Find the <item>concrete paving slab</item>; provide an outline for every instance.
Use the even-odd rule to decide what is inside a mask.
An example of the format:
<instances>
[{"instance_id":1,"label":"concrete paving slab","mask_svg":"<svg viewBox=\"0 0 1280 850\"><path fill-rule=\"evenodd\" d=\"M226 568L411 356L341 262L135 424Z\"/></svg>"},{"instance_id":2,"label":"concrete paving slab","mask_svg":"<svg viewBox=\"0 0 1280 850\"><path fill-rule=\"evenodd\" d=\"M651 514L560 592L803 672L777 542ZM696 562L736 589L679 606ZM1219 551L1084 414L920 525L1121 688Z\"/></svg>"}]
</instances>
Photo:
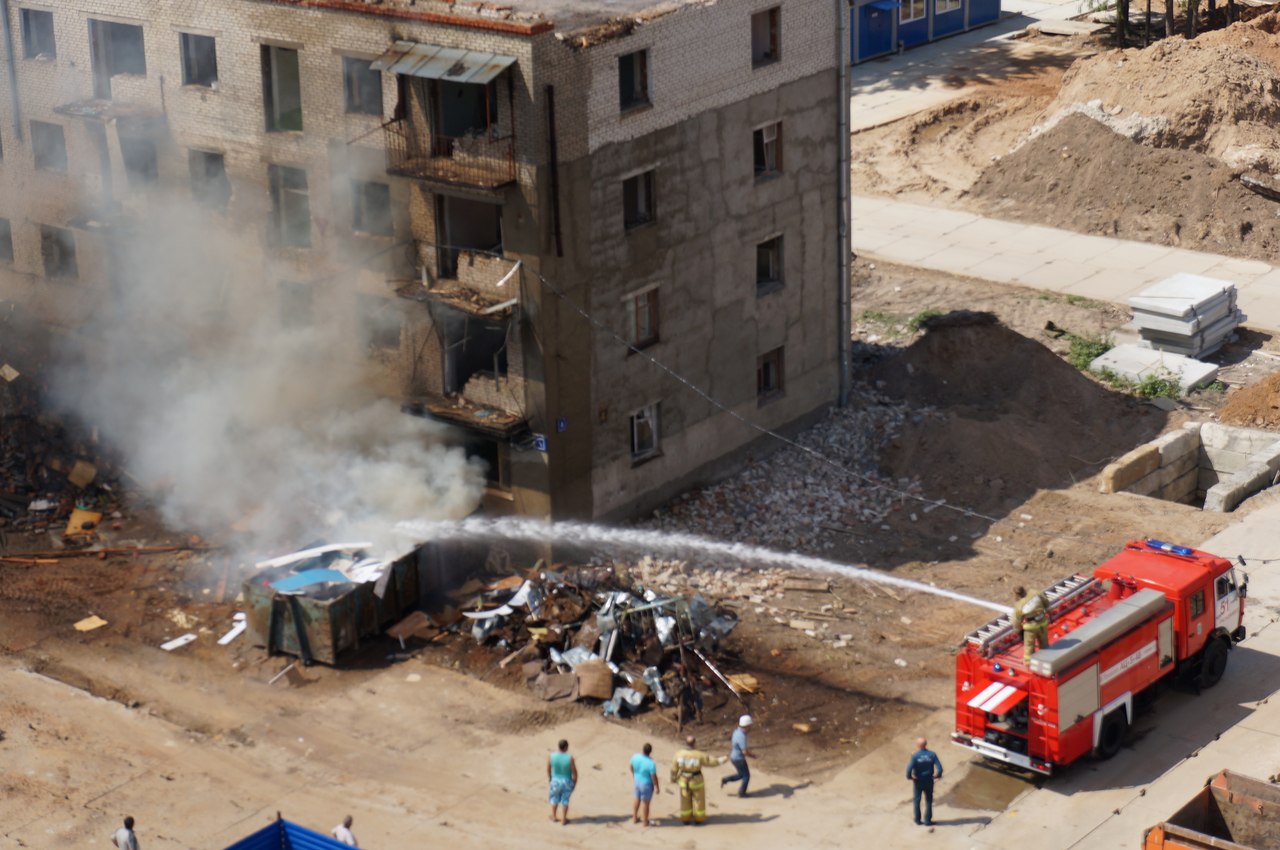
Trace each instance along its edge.
<instances>
[{"instance_id":1,"label":"concrete paving slab","mask_svg":"<svg viewBox=\"0 0 1280 850\"><path fill-rule=\"evenodd\" d=\"M976 219L960 227L948 234L952 239L961 240L964 244L975 247L1002 246L1017 244L1020 249L1026 250L1021 241L1022 234L1028 227L1024 225L989 219Z\"/></svg>"},{"instance_id":2,"label":"concrete paving slab","mask_svg":"<svg viewBox=\"0 0 1280 850\"><path fill-rule=\"evenodd\" d=\"M1115 241L1107 238L1077 233L1060 229L1061 239L1053 245L1045 247L1042 252L1046 255L1046 260L1067 260L1085 263L1092 263L1101 255L1115 247Z\"/></svg>"},{"instance_id":3,"label":"concrete paving slab","mask_svg":"<svg viewBox=\"0 0 1280 850\"><path fill-rule=\"evenodd\" d=\"M1185 249L1173 249L1173 254L1160 258L1151 262L1142 270L1149 281L1153 282L1174 273L1183 272L1202 274L1217 266L1221 262L1220 255L1190 251Z\"/></svg>"},{"instance_id":4,"label":"concrete paving slab","mask_svg":"<svg viewBox=\"0 0 1280 850\"><path fill-rule=\"evenodd\" d=\"M1020 276L1020 282L1024 285L1046 290L1055 291L1063 290L1080 283L1086 278L1097 273L1096 268L1065 260L1052 260Z\"/></svg>"},{"instance_id":5,"label":"concrete paving slab","mask_svg":"<svg viewBox=\"0 0 1280 850\"><path fill-rule=\"evenodd\" d=\"M872 226L862 227L854 226L851 236L851 247L858 254L873 254L885 247L904 238L908 238L909 234L902 229L895 227L878 227Z\"/></svg>"},{"instance_id":6,"label":"concrete paving slab","mask_svg":"<svg viewBox=\"0 0 1280 850\"><path fill-rule=\"evenodd\" d=\"M1172 247L1124 241L1117 244L1092 259L1103 267L1115 269L1131 269L1137 271L1148 271L1151 264L1170 258L1178 251Z\"/></svg>"},{"instance_id":7,"label":"concrete paving slab","mask_svg":"<svg viewBox=\"0 0 1280 850\"><path fill-rule=\"evenodd\" d=\"M968 275L973 273L969 271L974 265L990 259L990 251L964 245L948 245L920 261L920 266L936 270Z\"/></svg>"},{"instance_id":8,"label":"concrete paving slab","mask_svg":"<svg viewBox=\"0 0 1280 850\"><path fill-rule=\"evenodd\" d=\"M1005 252L969 267L969 274L991 280L1005 280L1022 285L1024 276L1044 265L1046 261L1043 255Z\"/></svg>"},{"instance_id":9,"label":"concrete paving slab","mask_svg":"<svg viewBox=\"0 0 1280 850\"><path fill-rule=\"evenodd\" d=\"M1203 274L1210 277L1218 277L1237 282L1242 279L1250 279L1267 273L1274 268L1270 264L1257 260L1220 256L1219 263Z\"/></svg>"},{"instance_id":10,"label":"concrete paving slab","mask_svg":"<svg viewBox=\"0 0 1280 850\"><path fill-rule=\"evenodd\" d=\"M1135 278L1135 273L1130 270L1118 270L1096 267L1094 263L1088 263L1088 267L1097 268L1095 272L1083 280L1066 288L1067 293L1101 300L1122 301L1122 296L1135 291L1146 285L1147 281Z\"/></svg>"},{"instance_id":11,"label":"concrete paving slab","mask_svg":"<svg viewBox=\"0 0 1280 850\"><path fill-rule=\"evenodd\" d=\"M921 265L925 258L942 250L947 246L936 240L917 235L903 237L885 245L873 252L867 252L867 256L872 256L886 261L911 265Z\"/></svg>"},{"instance_id":12,"label":"concrete paving slab","mask_svg":"<svg viewBox=\"0 0 1280 850\"><path fill-rule=\"evenodd\" d=\"M1113 348L1097 358L1090 365L1090 370L1096 372L1108 370L1137 383L1148 377L1168 374L1177 378L1184 391L1209 383L1217 376L1218 368L1215 364L1207 363L1177 354L1133 345L1121 345Z\"/></svg>"}]
</instances>

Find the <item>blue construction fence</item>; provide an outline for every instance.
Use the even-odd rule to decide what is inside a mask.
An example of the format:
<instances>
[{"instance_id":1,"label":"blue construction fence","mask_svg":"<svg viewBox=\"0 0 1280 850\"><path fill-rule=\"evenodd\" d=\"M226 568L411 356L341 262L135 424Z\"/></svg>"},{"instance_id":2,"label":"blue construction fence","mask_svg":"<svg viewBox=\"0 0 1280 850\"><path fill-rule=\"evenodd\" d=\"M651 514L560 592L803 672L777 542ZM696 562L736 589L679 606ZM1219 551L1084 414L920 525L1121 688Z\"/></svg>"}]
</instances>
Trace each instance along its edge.
<instances>
[{"instance_id":1,"label":"blue construction fence","mask_svg":"<svg viewBox=\"0 0 1280 850\"><path fill-rule=\"evenodd\" d=\"M851 55L853 64L897 52L901 48L909 48L997 21L1000 16L1000 0L855 0L851 10Z\"/></svg>"},{"instance_id":2,"label":"blue construction fence","mask_svg":"<svg viewBox=\"0 0 1280 850\"><path fill-rule=\"evenodd\" d=\"M348 846L326 835L318 833L282 819L278 819L262 829L226 848L226 850L349 850Z\"/></svg>"}]
</instances>

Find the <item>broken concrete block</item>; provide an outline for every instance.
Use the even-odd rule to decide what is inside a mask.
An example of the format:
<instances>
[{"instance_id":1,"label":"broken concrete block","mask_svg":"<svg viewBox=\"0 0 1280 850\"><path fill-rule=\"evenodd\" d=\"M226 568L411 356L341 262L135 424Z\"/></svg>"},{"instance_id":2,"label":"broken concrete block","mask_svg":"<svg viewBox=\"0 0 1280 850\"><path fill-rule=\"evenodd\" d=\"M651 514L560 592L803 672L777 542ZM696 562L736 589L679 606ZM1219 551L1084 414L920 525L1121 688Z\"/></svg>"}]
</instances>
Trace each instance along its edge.
<instances>
[{"instance_id":1,"label":"broken concrete block","mask_svg":"<svg viewBox=\"0 0 1280 850\"><path fill-rule=\"evenodd\" d=\"M1138 481L1156 470L1160 464L1160 452L1153 444L1146 444L1131 451L1104 468L1100 475L1100 493L1113 493L1127 490Z\"/></svg>"},{"instance_id":2,"label":"broken concrete block","mask_svg":"<svg viewBox=\"0 0 1280 850\"><path fill-rule=\"evenodd\" d=\"M810 632L816 631L818 625L814 620L792 619L789 624L790 628L801 631Z\"/></svg>"}]
</instances>

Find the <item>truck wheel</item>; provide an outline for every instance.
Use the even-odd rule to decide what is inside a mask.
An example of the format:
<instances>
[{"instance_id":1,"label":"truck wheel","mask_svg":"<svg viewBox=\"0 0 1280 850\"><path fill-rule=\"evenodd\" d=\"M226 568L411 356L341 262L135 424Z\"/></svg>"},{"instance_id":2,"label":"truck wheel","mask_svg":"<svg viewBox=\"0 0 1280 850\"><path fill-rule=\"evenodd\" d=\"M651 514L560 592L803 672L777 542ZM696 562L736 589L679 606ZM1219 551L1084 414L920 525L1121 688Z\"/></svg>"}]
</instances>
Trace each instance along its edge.
<instances>
[{"instance_id":1,"label":"truck wheel","mask_svg":"<svg viewBox=\"0 0 1280 850\"><path fill-rule=\"evenodd\" d=\"M1227 665L1228 655L1228 646L1223 639L1214 639L1204 650L1198 682L1200 688L1207 689L1217 684L1223 676Z\"/></svg>"},{"instance_id":2,"label":"truck wheel","mask_svg":"<svg viewBox=\"0 0 1280 850\"><path fill-rule=\"evenodd\" d=\"M1109 714L1103 719L1097 746L1094 752L1095 757L1101 760L1110 759L1119 751L1127 736L1129 725L1125 710L1121 708Z\"/></svg>"}]
</instances>

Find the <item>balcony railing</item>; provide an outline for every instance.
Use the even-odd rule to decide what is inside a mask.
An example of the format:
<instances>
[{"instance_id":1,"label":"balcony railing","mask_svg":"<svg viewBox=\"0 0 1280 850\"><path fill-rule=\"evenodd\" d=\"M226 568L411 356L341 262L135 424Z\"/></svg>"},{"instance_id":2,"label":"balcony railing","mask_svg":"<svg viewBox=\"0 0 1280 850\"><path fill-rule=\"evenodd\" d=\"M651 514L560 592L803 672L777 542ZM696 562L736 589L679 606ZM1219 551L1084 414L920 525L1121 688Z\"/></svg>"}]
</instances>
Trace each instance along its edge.
<instances>
[{"instance_id":1,"label":"balcony railing","mask_svg":"<svg viewBox=\"0 0 1280 850\"><path fill-rule=\"evenodd\" d=\"M402 118L384 123L388 173L421 180L492 190L516 181L514 138L510 136L497 137L481 132L461 137L451 137L432 133Z\"/></svg>"}]
</instances>

